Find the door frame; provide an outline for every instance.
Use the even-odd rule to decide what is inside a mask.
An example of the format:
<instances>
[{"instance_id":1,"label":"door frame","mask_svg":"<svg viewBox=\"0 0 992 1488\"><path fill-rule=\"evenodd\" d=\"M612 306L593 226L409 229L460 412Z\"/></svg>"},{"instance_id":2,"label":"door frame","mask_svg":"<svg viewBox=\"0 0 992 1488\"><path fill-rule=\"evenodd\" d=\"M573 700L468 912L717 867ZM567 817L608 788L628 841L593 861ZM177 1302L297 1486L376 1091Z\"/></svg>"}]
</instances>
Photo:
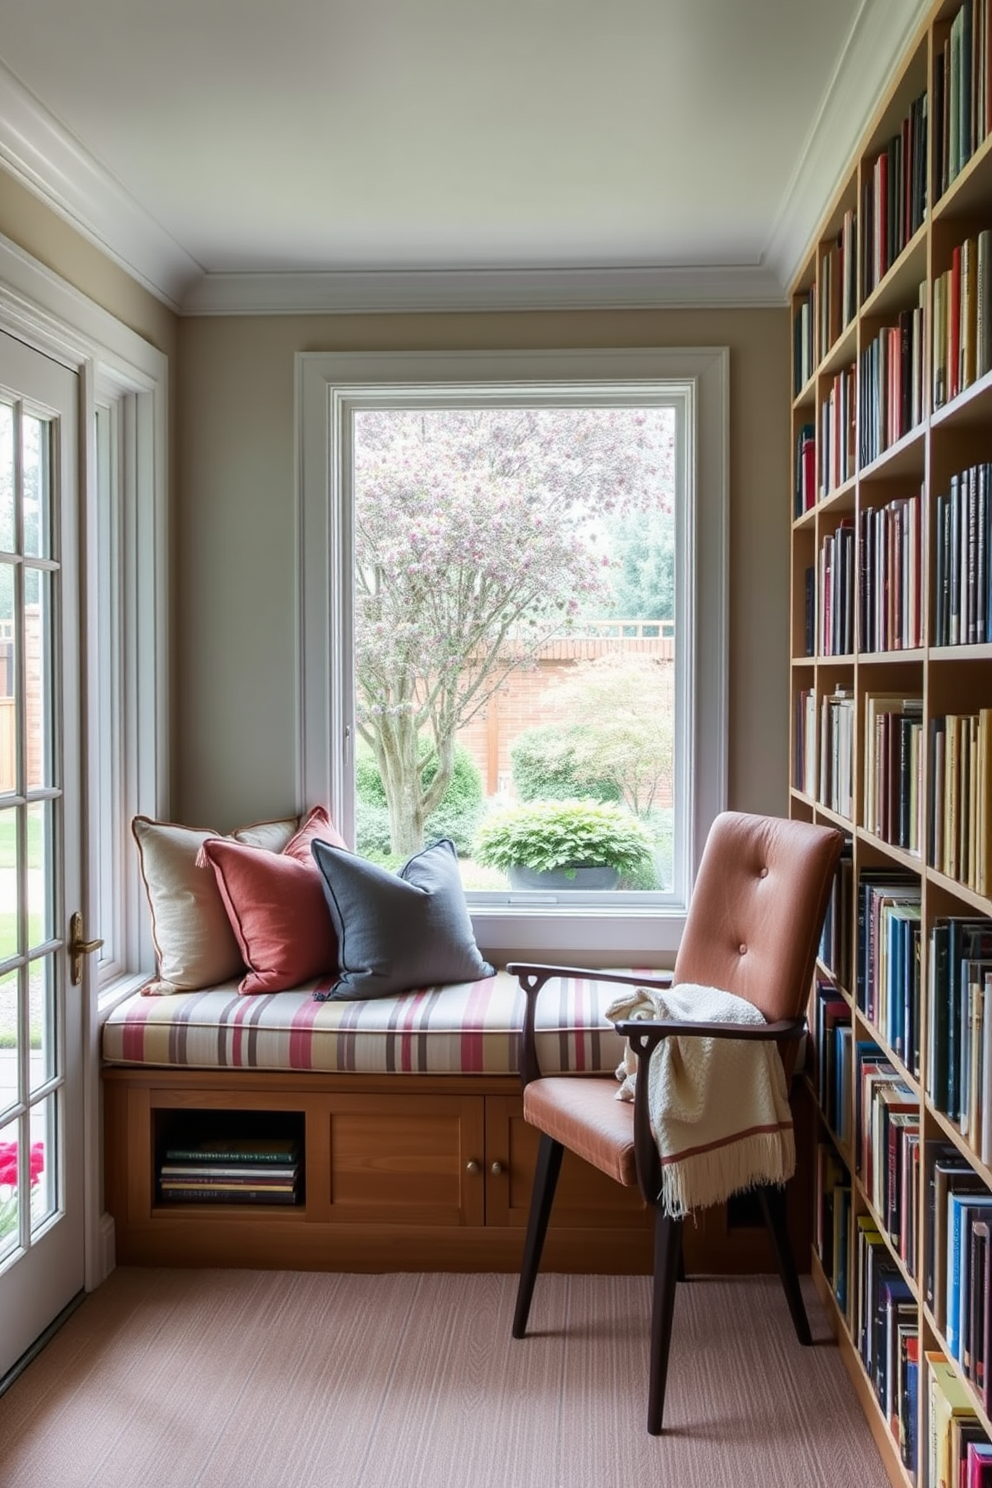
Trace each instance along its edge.
<instances>
[{"instance_id":1,"label":"door frame","mask_svg":"<svg viewBox=\"0 0 992 1488\"><path fill-rule=\"evenodd\" d=\"M115 678L128 762L122 779L119 819L126 825L135 813L165 814L169 788L168 506L168 359L165 354L11 242L0 235L0 329L77 373L79 384L79 494L81 622L85 616L87 648L82 661L81 719L82 741L82 910L88 936L101 936L99 906L92 901L100 821L88 799L95 732L90 688L98 665L93 541L97 500L95 414L98 400L127 400L132 437L126 488L122 493L120 568L121 628L129 642L121 651L121 677ZM84 1287L90 1292L106 1278L114 1266L113 1219L105 1212L102 1185L102 1106L99 1074L101 1025L110 1008L146 980L154 961L130 837L113 845L121 860L120 932L108 975L98 975L94 957L84 957L82 1038L84 1122Z\"/></svg>"}]
</instances>

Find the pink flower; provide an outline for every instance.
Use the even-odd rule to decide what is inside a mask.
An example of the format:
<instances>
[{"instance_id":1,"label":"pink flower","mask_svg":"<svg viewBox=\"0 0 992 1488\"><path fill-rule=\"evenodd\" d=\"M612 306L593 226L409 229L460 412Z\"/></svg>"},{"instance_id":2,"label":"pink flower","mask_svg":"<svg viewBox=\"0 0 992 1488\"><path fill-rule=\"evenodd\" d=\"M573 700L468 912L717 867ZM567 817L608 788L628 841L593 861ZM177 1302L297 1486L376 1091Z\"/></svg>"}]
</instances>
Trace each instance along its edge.
<instances>
[{"instance_id":1,"label":"pink flower","mask_svg":"<svg viewBox=\"0 0 992 1488\"><path fill-rule=\"evenodd\" d=\"M17 1181L18 1144L14 1142L1 1142L0 1147L0 1185L15 1186ZM41 1140L31 1144L29 1160L30 1170L30 1181L32 1186L38 1182L41 1173L44 1169L44 1145Z\"/></svg>"}]
</instances>

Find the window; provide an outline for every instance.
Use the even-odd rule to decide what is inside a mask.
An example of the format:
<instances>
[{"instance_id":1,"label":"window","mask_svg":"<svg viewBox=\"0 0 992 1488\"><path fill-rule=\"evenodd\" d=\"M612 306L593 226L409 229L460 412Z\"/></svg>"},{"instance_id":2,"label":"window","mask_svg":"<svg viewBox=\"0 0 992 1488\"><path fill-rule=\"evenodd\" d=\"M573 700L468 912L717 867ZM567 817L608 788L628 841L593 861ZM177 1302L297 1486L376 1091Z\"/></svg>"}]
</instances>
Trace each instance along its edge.
<instances>
[{"instance_id":1,"label":"window","mask_svg":"<svg viewBox=\"0 0 992 1488\"><path fill-rule=\"evenodd\" d=\"M399 715L416 707L388 690L368 687L369 626L392 638L404 622L387 604L368 600L375 581L387 597L407 576L402 564L371 579L370 527L382 522L390 482L381 480L383 461L407 442L406 458L418 460L447 442L462 461L471 436L505 440L527 420L543 427L563 419L594 442L609 441L626 421L631 464L644 454L635 423L654 430L648 443L669 440L676 601L666 635L647 616L618 615L616 595L582 599L582 581L566 571L551 596L567 618L556 633L545 615L509 614L511 629L483 645L447 614L432 643L438 654L448 642L460 666L485 673L475 719L470 704L461 708L459 740L469 748L472 722L486 709L491 724L483 768L487 796L502 796L510 783L506 739L493 741L494 683L537 663L535 650L524 656L523 620L569 658L600 653L658 655L674 644L671 798L664 803L672 823L671 846L648 889L529 891L508 882L467 882L478 941L493 955L562 952L572 957L648 960L676 947L695 866L710 820L725 802L726 354L723 350L393 356L306 354L299 357L303 793L308 801L327 799L348 841L363 829L355 816L355 769L366 770L370 746L384 763L374 710ZM557 508L553 524L568 527L577 544L601 545L615 555L633 517L646 524L646 485L633 482L622 500L587 486L573 506ZM531 703L523 722L539 728L556 710L562 728L577 727L584 738L581 697L576 702L574 677L553 695L550 713ZM657 848L660 812L631 777L623 782L623 803L651 822ZM512 481L489 488L476 525L484 526L497 488L518 525L530 520ZM549 559L556 584L579 550L560 541ZM423 538L390 517L404 553ZM545 540L537 530L520 547L537 556ZM408 587L401 601L411 615L419 602ZM603 671L577 668L588 679L603 681ZM397 807L389 801L392 833L397 836ZM494 529L484 534L491 544L504 541ZM544 490L557 477L540 471Z\"/></svg>"},{"instance_id":2,"label":"window","mask_svg":"<svg viewBox=\"0 0 992 1488\"><path fill-rule=\"evenodd\" d=\"M156 393L147 380L113 365L95 368L93 410L94 452L88 514L87 584L90 687L87 700L88 814L100 828L89 833L90 919L94 934L103 940L97 972L98 996L103 1006L120 999L155 961L130 822L136 811L156 812L161 808L165 677L161 607L164 564L163 503L155 498L163 474L156 466Z\"/></svg>"}]
</instances>

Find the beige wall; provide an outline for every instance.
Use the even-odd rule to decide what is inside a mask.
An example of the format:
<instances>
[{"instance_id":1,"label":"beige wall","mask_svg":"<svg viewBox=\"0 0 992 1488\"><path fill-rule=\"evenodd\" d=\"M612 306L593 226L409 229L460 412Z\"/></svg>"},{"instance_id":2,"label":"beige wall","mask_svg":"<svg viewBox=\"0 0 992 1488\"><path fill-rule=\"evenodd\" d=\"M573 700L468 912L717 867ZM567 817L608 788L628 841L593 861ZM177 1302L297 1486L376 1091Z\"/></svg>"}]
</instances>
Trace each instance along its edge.
<instances>
[{"instance_id":1,"label":"beige wall","mask_svg":"<svg viewBox=\"0 0 992 1488\"><path fill-rule=\"evenodd\" d=\"M0 232L163 351L170 359L173 580L172 679L173 814L222 828L306 803L296 801L296 585L294 353L301 350L424 350L726 345L731 348L730 804L744 809L786 810L788 718L788 322L786 310L306 317L241 317L182 320L0 169Z\"/></svg>"},{"instance_id":2,"label":"beige wall","mask_svg":"<svg viewBox=\"0 0 992 1488\"><path fill-rule=\"evenodd\" d=\"M731 348L730 804L738 808L784 812L787 808L789 335L785 310L319 317L242 317L183 320L179 328L179 487L177 572L181 579L177 632L175 763L176 809L182 819L223 828L306 803L296 801L296 545L294 474L294 353L323 350L423 350L726 345Z\"/></svg>"},{"instance_id":3,"label":"beige wall","mask_svg":"<svg viewBox=\"0 0 992 1488\"><path fill-rule=\"evenodd\" d=\"M171 358L175 351L177 318L171 310L7 173L0 169L0 232L13 242Z\"/></svg>"}]
</instances>

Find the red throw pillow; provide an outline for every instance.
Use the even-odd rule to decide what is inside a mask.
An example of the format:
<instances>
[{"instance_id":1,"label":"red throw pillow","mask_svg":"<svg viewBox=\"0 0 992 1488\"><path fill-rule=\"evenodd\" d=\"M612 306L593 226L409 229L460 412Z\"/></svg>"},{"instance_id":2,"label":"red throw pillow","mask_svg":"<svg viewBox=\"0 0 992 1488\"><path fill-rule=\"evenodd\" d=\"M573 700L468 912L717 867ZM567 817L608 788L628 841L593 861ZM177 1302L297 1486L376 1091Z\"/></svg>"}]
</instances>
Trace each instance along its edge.
<instances>
[{"instance_id":1,"label":"red throw pillow","mask_svg":"<svg viewBox=\"0 0 992 1488\"><path fill-rule=\"evenodd\" d=\"M287 854L317 871L311 851L311 842L316 839L326 841L337 847L346 848L344 840L333 826L327 811L323 806L315 806L310 811L295 834L281 851Z\"/></svg>"},{"instance_id":2,"label":"red throw pillow","mask_svg":"<svg viewBox=\"0 0 992 1488\"><path fill-rule=\"evenodd\" d=\"M289 850L307 830L312 816L282 854L218 838L208 838L201 851L212 867L222 899L248 971L238 986L242 994L275 992L294 988L313 977L337 970L338 947L319 874L309 852L309 838L306 843L306 858L302 860ZM340 841L328 822L312 834Z\"/></svg>"}]
</instances>

